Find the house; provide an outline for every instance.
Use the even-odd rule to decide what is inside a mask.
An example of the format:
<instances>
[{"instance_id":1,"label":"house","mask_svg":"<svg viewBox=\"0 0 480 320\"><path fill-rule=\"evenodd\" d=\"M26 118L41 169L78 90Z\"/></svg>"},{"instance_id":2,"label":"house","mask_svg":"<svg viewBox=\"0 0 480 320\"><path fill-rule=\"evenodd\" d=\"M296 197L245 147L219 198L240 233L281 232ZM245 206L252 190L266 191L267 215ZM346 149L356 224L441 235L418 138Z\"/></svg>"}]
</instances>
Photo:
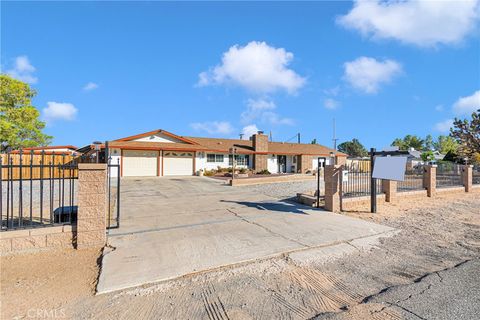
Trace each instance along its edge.
<instances>
[{"instance_id":1,"label":"house","mask_svg":"<svg viewBox=\"0 0 480 320\"><path fill-rule=\"evenodd\" d=\"M267 170L272 173L304 173L316 169L318 160L320 156L322 165L329 164L332 155L336 156L339 163L344 163L347 155L321 145L313 144L301 144L274 142L268 141L268 136L259 131L248 140L193 137L180 136L161 129L110 141L106 147L111 163L115 164L120 163L120 176L158 176L193 175L202 170L211 170L219 167L227 168L232 166L232 148L235 149L236 166L251 169L256 172Z\"/></svg>"},{"instance_id":2,"label":"house","mask_svg":"<svg viewBox=\"0 0 480 320\"><path fill-rule=\"evenodd\" d=\"M51 146L31 147L27 147L22 149L22 153L25 154L31 154L29 153L40 154L42 153L47 154L55 154L62 155L60 154L71 155L76 155L78 154L76 146L68 145L61 145L57 146ZM13 153L18 153L21 151L17 150L14 150L10 152Z\"/></svg>"},{"instance_id":3,"label":"house","mask_svg":"<svg viewBox=\"0 0 480 320\"><path fill-rule=\"evenodd\" d=\"M420 151L416 150L413 148L409 148L408 151L409 155L407 157L407 167L411 169L416 167L420 165L424 165L425 163L421 157L424 152L425 151ZM439 151L433 151L433 156L434 154L435 161L440 161L444 159L445 155L440 153Z\"/></svg>"}]
</instances>

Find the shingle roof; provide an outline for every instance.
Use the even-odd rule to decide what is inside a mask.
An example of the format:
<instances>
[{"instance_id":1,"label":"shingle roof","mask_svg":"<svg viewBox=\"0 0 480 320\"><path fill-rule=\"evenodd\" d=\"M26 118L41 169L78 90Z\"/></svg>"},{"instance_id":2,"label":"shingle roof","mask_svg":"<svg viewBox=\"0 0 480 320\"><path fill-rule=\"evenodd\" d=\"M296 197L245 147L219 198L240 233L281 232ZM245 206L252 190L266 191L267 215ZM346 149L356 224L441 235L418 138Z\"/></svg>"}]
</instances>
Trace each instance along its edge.
<instances>
[{"instance_id":1,"label":"shingle roof","mask_svg":"<svg viewBox=\"0 0 480 320\"><path fill-rule=\"evenodd\" d=\"M231 147L236 147L238 153L246 153L244 154L255 153L252 140L194 137L182 137L197 144L179 143L151 142L141 141L124 141L118 140L109 142L109 147L112 148L116 147L125 149L162 150L202 151L228 153ZM346 156L347 155L324 146L316 144L300 144L294 143L268 142L268 154L274 154L297 155L303 154L308 155L329 156L331 151L340 156Z\"/></svg>"}]
</instances>

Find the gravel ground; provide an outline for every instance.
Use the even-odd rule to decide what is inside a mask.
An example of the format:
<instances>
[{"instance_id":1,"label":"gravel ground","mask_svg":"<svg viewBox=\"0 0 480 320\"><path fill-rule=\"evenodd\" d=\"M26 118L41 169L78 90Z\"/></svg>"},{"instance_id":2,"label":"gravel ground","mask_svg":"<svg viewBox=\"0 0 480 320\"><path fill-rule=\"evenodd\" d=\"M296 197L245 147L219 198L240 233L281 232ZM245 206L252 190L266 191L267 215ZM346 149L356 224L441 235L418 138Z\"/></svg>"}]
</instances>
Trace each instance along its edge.
<instances>
[{"instance_id":1,"label":"gravel ground","mask_svg":"<svg viewBox=\"0 0 480 320\"><path fill-rule=\"evenodd\" d=\"M317 189L317 183L314 179L309 181L305 181L282 183L274 183L257 185L245 186L241 186L237 188L247 188L253 191L258 193L262 193L277 199L283 200L288 199L290 200L295 198L297 193L311 192ZM323 190L323 181L321 181L321 187Z\"/></svg>"},{"instance_id":2,"label":"gravel ground","mask_svg":"<svg viewBox=\"0 0 480 320\"><path fill-rule=\"evenodd\" d=\"M210 272L200 273L153 285L98 296L84 295L68 301L61 297L54 299L58 293L36 290L52 282L65 283L65 278L73 284L80 282L86 285L85 278L58 272L35 278L35 273L20 274L12 272L6 280L2 275L2 286L13 287L17 281L28 278L31 286L27 292L9 291L9 299L23 299L23 305L27 305L30 298L49 294L53 299L44 301L44 308L63 308L67 317L79 319L308 319L453 319L478 319L478 273L480 254L480 191L469 194L442 194L433 199L405 199L395 204L379 204L378 214L372 215L364 208L360 207L345 214L394 227L400 230L395 236L381 239L376 245L361 249L352 244L345 244L351 252L333 260L325 261L323 256L309 260L307 264L300 264L287 255L246 264L218 269ZM264 185L261 192L271 192L281 198L283 194L270 185ZM10 263L23 270L21 265L28 263L11 257ZM71 258L51 260L52 264L66 264ZM15 313L8 308L9 314L21 316L26 310L15 309Z\"/></svg>"}]
</instances>

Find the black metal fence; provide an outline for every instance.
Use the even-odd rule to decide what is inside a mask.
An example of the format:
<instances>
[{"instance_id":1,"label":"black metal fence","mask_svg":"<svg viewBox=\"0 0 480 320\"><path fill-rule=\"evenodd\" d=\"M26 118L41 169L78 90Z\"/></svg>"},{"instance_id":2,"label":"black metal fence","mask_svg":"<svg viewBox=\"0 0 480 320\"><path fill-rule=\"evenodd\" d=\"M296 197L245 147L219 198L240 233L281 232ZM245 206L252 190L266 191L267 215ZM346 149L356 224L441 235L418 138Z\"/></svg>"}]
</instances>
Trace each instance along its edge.
<instances>
[{"instance_id":1,"label":"black metal fence","mask_svg":"<svg viewBox=\"0 0 480 320\"><path fill-rule=\"evenodd\" d=\"M473 170L472 180L472 184L480 184L480 165L474 165Z\"/></svg>"},{"instance_id":2,"label":"black metal fence","mask_svg":"<svg viewBox=\"0 0 480 320\"><path fill-rule=\"evenodd\" d=\"M107 184L108 200L107 225L107 229L119 228L120 224L120 166L119 159L116 164L112 164L110 159L107 166Z\"/></svg>"},{"instance_id":3,"label":"black metal fence","mask_svg":"<svg viewBox=\"0 0 480 320\"><path fill-rule=\"evenodd\" d=\"M452 187L459 186L463 186L462 171L462 165L457 164L450 162L442 162L438 163L436 173L436 187L439 188Z\"/></svg>"},{"instance_id":4,"label":"black metal fence","mask_svg":"<svg viewBox=\"0 0 480 320\"><path fill-rule=\"evenodd\" d=\"M78 163L69 156L59 154L47 157L44 152L36 155L32 153L25 155L21 152L14 154L5 154L0 157L0 201L1 231L49 226L59 224L70 224L76 221L77 208L76 203L76 184L78 176Z\"/></svg>"},{"instance_id":5,"label":"black metal fence","mask_svg":"<svg viewBox=\"0 0 480 320\"><path fill-rule=\"evenodd\" d=\"M361 197L370 195L371 175L371 169L370 160L348 160L343 169L345 173L342 178L342 194L344 198ZM383 193L382 186L382 180L378 179L376 181L376 186L377 194Z\"/></svg>"},{"instance_id":6,"label":"black metal fence","mask_svg":"<svg viewBox=\"0 0 480 320\"><path fill-rule=\"evenodd\" d=\"M424 179L425 169L423 165L417 165L407 169L405 173L405 180L397 182L397 188L398 192L403 192L419 190L425 190Z\"/></svg>"}]
</instances>

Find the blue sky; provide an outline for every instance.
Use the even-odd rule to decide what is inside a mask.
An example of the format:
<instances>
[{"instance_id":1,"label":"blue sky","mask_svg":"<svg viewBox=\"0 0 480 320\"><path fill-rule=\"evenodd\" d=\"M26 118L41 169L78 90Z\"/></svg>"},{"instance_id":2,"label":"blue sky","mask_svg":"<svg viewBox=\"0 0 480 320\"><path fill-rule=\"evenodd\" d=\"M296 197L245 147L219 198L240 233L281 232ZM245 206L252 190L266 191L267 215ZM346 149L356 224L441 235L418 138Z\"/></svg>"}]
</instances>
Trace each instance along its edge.
<instances>
[{"instance_id":1,"label":"blue sky","mask_svg":"<svg viewBox=\"0 0 480 320\"><path fill-rule=\"evenodd\" d=\"M480 102L480 63L479 0L461 2L427 2L409 1L391 4L340 2L243 2L168 3L152 2L1 2L1 70L29 82L39 92L34 102L47 122L46 132L54 136L54 144L84 145L96 140L109 140L161 128L181 135L231 137L257 129L272 133L274 141L285 141L300 132L304 143L314 139L325 145L332 145L332 118L336 119L339 142L357 137L366 147L385 147L395 138L410 134L441 134L454 117L466 117Z\"/></svg>"}]
</instances>

